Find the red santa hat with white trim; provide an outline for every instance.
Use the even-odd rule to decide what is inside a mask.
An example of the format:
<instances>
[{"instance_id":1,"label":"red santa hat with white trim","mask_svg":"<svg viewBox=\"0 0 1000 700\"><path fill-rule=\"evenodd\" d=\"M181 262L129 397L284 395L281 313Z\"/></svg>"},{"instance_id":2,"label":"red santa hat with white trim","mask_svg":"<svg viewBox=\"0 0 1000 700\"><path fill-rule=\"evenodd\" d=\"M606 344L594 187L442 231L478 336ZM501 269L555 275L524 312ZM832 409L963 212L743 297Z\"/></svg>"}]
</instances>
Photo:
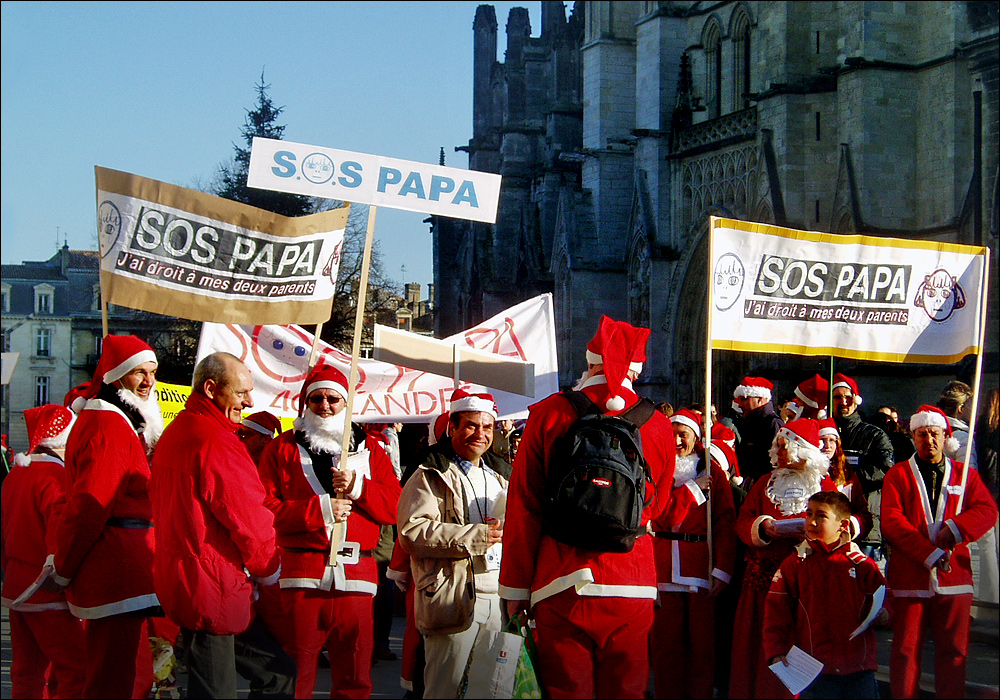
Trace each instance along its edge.
<instances>
[{"instance_id":1,"label":"red santa hat with white trim","mask_svg":"<svg viewBox=\"0 0 1000 700\"><path fill-rule=\"evenodd\" d=\"M598 329L595 335L587 345L586 358L589 365L602 365L609 390L609 397L606 403L606 408L611 411L622 411L626 406L626 401L620 394L623 383L626 379L629 371L640 373L646 360L645 348L651 329L633 326L626 322L616 321L603 314L600 320Z\"/></svg>"},{"instance_id":2,"label":"red santa hat with white trim","mask_svg":"<svg viewBox=\"0 0 1000 700\"><path fill-rule=\"evenodd\" d=\"M821 419L826 417L826 409L828 404L829 382L819 374L814 375L814 376L803 381L797 385L794 391L795 396L806 405L818 411L818 414Z\"/></svg>"},{"instance_id":3,"label":"red santa hat with white trim","mask_svg":"<svg viewBox=\"0 0 1000 700\"><path fill-rule=\"evenodd\" d=\"M456 389L452 395L450 403L450 414L473 411L478 412L485 412L489 414L496 420L498 417L498 410L494 399L492 395L488 393L471 393L463 389Z\"/></svg>"},{"instance_id":4,"label":"red santa hat with white trim","mask_svg":"<svg viewBox=\"0 0 1000 700\"><path fill-rule=\"evenodd\" d=\"M740 473L738 465L738 461L733 447L723 440L713 439L710 445L710 451L711 457L720 467L724 471L730 476L730 480L738 486L742 484L744 480Z\"/></svg>"},{"instance_id":5,"label":"red santa hat with white trim","mask_svg":"<svg viewBox=\"0 0 1000 700\"><path fill-rule=\"evenodd\" d=\"M332 389L346 400L349 394L347 377L342 371L332 365L320 362L310 371L303 383L299 399L299 408L298 415L303 417L309 394L319 389Z\"/></svg>"},{"instance_id":6,"label":"red santa hat with white trim","mask_svg":"<svg viewBox=\"0 0 1000 700\"><path fill-rule=\"evenodd\" d=\"M833 384L830 391L836 390L838 388L846 388L852 392L854 404L857 406L861 406L863 400L858 390L858 386L855 380L843 374L838 373L833 376Z\"/></svg>"},{"instance_id":7,"label":"red santa hat with white trim","mask_svg":"<svg viewBox=\"0 0 1000 700\"><path fill-rule=\"evenodd\" d=\"M65 446L76 415L66 407L55 404L49 404L26 409L24 415L29 441L28 452L15 455L14 462L20 466L28 466L31 462L30 456L39 446L57 449Z\"/></svg>"},{"instance_id":8,"label":"red santa hat with white trim","mask_svg":"<svg viewBox=\"0 0 1000 700\"><path fill-rule=\"evenodd\" d=\"M670 418L671 423L685 426L693 430L697 439L701 440L701 427L702 417L698 413L686 408L681 408L673 414Z\"/></svg>"},{"instance_id":9,"label":"red santa hat with white trim","mask_svg":"<svg viewBox=\"0 0 1000 700\"><path fill-rule=\"evenodd\" d=\"M776 436L783 436L787 439L794 440L803 446L817 450L821 450L821 445L819 433L820 427L820 422L814 419L804 418L791 421L778 430Z\"/></svg>"},{"instance_id":10,"label":"red santa hat with white trim","mask_svg":"<svg viewBox=\"0 0 1000 700\"><path fill-rule=\"evenodd\" d=\"M734 397L741 398L755 397L764 398L770 402L772 398L773 383L762 377L758 377L746 376L741 382L734 392Z\"/></svg>"},{"instance_id":11,"label":"red santa hat with white trim","mask_svg":"<svg viewBox=\"0 0 1000 700\"><path fill-rule=\"evenodd\" d=\"M433 422L429 424L428 446L432 446L442 441L447 434L447 431L450 415L449 411L439 414Z\"/></svg>"},{"instance_id":12,"label":"red santa hat with white trim","mask_svg":"<svg viewBox=\"0 0 1000 700\"><path fill-rule=\"evenodd\" d=\"M244 418L241 424L245 427L260 433L269 437L273 437L276 431L281 432L281 423L279 419L268 411L259 411Z\"/></svg>"},{"instance_id":13,"label":"red santa hat with white trim","mask_svg":"<svg viewBox=\"0 0 1000 700\"><path fill-rule=\"evenodd\" d=\"M939 427L946 433L947 437L944 448L949 457L958 457L957 453L960 448L960 442L954 437L951 425L947 417L941 409L935 406L927 405L921 405L916 413L910 417L910 429L911 433L922 427Z\"/></svg>"},{"instance_id":14,"label":"red santa hat with white trim","mask_svg":"<svg viewBox=\"0 0 1000 700\"><path fill-rule=\"evenodd\" d=\"M712 425L711 430L711 437L713 441L720 440L735 450L736 436L735 432L723 423L717 422Z\"/></svg>"},{"instance_id":15,"label":"red santa hat with white trim","mask_svg":"<svg viewBox=\"0 0 1000 700\"><path fill-rule=\"evenodd\" d=\"M825 418L818 421L818 437L821 438L827 436L833 436L840 440L841 438L839 431L833 418Z\"/></svg>"},{"instance_id":16,"label":"red santa hat with white trim","mask_svg":"<svg viewBox=\"0 0 1000 700\"><path fill-rule=\"evenodd\" d=\"M140 365L149 362L157 363L157 359L154 351L146 342L134 335L107 335L102 342L102 352L90 384L79 394L85 399L94 398L98 393L102 384L111 385Z\"/></svg>"}]
</instances>

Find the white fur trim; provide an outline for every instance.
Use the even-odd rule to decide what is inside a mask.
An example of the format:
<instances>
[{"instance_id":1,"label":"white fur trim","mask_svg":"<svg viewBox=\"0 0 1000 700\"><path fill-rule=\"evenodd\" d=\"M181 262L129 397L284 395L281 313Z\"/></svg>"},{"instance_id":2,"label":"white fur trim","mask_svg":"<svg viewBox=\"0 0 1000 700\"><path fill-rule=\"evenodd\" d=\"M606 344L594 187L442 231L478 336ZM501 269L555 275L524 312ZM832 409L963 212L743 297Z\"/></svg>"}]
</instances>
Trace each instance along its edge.
<instances>
[{"instance_id":1,"label":"white fur trim","mask_svg":"<svg viewBox=\"0 0 1000 700\"><path fill-rule=\"evenodd\" d=\"M670 417L670 421L673 423L679 423L688 427L693 430L697 438L701 439L701 429L697 422L685 415L679 414L675 414ZM620 408L615 410L621 410Z\"/></svg>"},{"instance_id":2,"label":"white fur trim","mask_svg":"<svg viewBox=\"0 0 1000 700\"><path fill-rule=\"evenodd\" d=\"M936 548L927 558L924 562L925 567L930 570L933 569L935 565L941 557L945 555L945 550L938 548Z\"/></svg>"},{"instance_id":3,"label":"white fur trim","mask_svg":"<svg viewBox=\"0 0 1000 700\"><path fill-rule=\"evenodd\" d=\"M530 589L513 588L501 585L498 588L498 593L500 597L506 600L529 600L530 596Z\"/></svg>"},{"instance_id":4,"label":"white fur trim","mask_svg":"<svg viewBox=\"0 0 1000 700\"><path fill-rule=\"evenodd\" d=\"M724 583L729 584L732 578L730 574L718 568L714 568L712 572L712 577L718 579Z\"/></svg>"},{"instance_id":5,"label":"white fur trim","mask_svg":"<svg viewBox=\"0 0 1000 700\"><path fill-rule=\"evenodd\" d=\"M913 414L910 419L910 430L913 432L922 427L939 427L947 433L949 430L949 425L944 416L939 413L930 411L927 411Z\"/></svg>"},{"instance_id":6,"label":"white fur trim","mask_svg":"<svg viewBox=\"0 0 1000 700\"><path fill-rule=\"evenodd\" d=\"M603 365L604 361L602 356L587 350L586 353L586 357L588 364L595 365ZM644 365L640 362L630 362L629 366L629 370L637 373L641 373Z\"/></svg>"},{"instance_id":7,"label":"white fur trim","mask_svg":"<svg viewBox=\"0 0 1000 700\"><path fill-rule=\"evenodd\" d=\"M818 434L820 438L827 436L834 436L840 439L840 435L838 430L834 427L827 427L829 426L820 428L820 429Z\"/></svg>"},{"instance_id":8,"label":"white fur trim","mask_svg":"<svg viewBox=\"0 0 1000 700\"><path fill-rule=\"evenodd\" d=\"M450 413L469 412L485 412L497 419L497 413L494 407L496 402L480 397L470 395L451 402L450 409Z\"/></svg>"},{"instance_id":9,"label":"white fur trim","mask_svg":"<svg viewBox=\"0 0 1000 700\"><path fill-rule=\"evenodd\" d=\"M796 387L794 391L794 395L800 399L806 404L812 408L817 409L819 408L819 403L811 399L802 392L799 387Z\"/></svg>"},{"instance_id":10,"label":"white fur trim","mask_svg":"<svg viewBox=\"0 0 1000 700\"><path fill-rule=\"evenodd\" d=\"M69 436L76 419L76 415L74 412L71 416L70 422L65 429L55 436L41 440L38 445L52 449L59 449L65 447Z\"/></svg>"},{"instance_id":11,"label":"white fur trim","mask_svg":"<svg viewBox=\"0 0 1000 700\"><path fill-rule=\"evenodd\" d=\"M747 398L755 397L760 398L764 398L770 401L772 397L771 391L764 387L740 385L737 389L742 392L738 395Z\"/></svg>"},{"instance_id":12,"label":"white fur trim","mask_svg":"<svg viewBox=\"0 0 1000 700\"><path fill-rule=\"evenodd\" d=\"M711 458L716 460L722 470L728 473L731 471L731 466L724 452L714 443L710 445L710 454Z\"/></svg>"},{"instance_id":13,"label":"white fur trim","mask_svg":"<svg viewBox=\"0 0 1000 700\"><path fill-rule=\"evenodd\" d=\"M694 498L697 506L704 504L707 500L703 491L697 483L693 480L689 480L683 484L690 491Z\"/></svg>"},{"instance_id":14,"label":"white fur trim","mask_svg":"<svg viewBox=\"0 0 1000 700\"><path fill-rule=\"evenodd\" d=\"M257 581L260 585L264 587L269 587L279 582L281 571L281 567L280 563L276 571L272 574L263 578L258 578Z\"/></svg>"},{"instance_id":15,"label":"white fur trim","mask_svg":"<svg viewBox=\"0 0 1000 700\"><path fill-rule=\"evenodd\" d=\"M143 350L131 356L112 369L104 373L103 382L107 384L111 384L121 378L140 365L147 362L157 362L155 353L151 350Z\"/></svg>"},{"instance_id":16,"label":"white fur trim","mask_svg":"<svg viewBox=\"0 0 1000 700\"><path fill-rule=\"evenodd\" d=\"M773 517L766 515L760 515L753 522L750 530L751 540L754 545L758 547L763 547L769 545L771 541L760 536L759 526L766 520L774 520Z\"/></svg>"},{"instance_id":17,"label":"white fur trim","mask_svg":"<svg viewBox=\"0 0 1000 700\"><path fill-rule=\"evenodd\" d=\"M955 538L956 543L960 544L964 541L964 537L952 519L945 520L945 525L947 525L952 532Z\"/></svg>"},{"instance_id":18,"label":"white fur trim","mask_svg":"<svg viewBox=\"0 0 1000 700\"><path fill-rule=\"evenodd\" d=\"M848 383L844 382L837 382L830 388L831 394L836 388L840 388L840 387L848 389L852 394L854 398L854 402L855 406L860 406L863 401L862 397L858 394L854 392L854 390Z\"/></svg>"},{"instance_id":19,"label":"white fur trim","mask_svg":"<svg viewBox=\"0 0 1000 700\"><path fill-rule=\"evenodd\" d=\"M606 402L606 408L611 411L622 411L626 406L626 402L624 398L620 396L611 396Z\"/></svg>"},{"instance_id":20,"label":"white fur trim","mask_svg":"<svg viewBox=\"0 0 1000 700\"><path fill-rule=\"evenodd\" d=\"M25 467L30 466L31 462L31 458L27 454L23 453L17 453L14 457L14 464L18 466Z\"/></svg>"},{"instance_id":21,"label":"white fur trim","mask_svg":"<svg viewBox=\"0 0 1000 700\"><path fill-rule=\"evenodd\" d=\"M852 515L849 519L849 536L851 540L855 539L860 535L861 531L861 526L860 521L857 517Z\"/></svg>"},{"instance_id":22,"label":"white fur trim","mask_svg":"<svg viewBox=\"0 0 1000 700\"><path fill-rule=\"evenodd\" d=\"M315 390L322 389L330 389L335 391L340 394L341 398L346 399L349 392L346 387L339 383L327 380L320 381L316 381L308 385L308 390L307 399Z\"/></svg>"},{"instance_id":23,"label":"white fur trim","mask_svg":"<svg viewBox=\"0 0 1000 700\"><path fill-rule=\"evenodd\" d=\"M242 422L242 426L253 430L262 434L270 437L274 435L274 431L270 430L254 421L245 418Z\"/></svg>"}]
</instances>

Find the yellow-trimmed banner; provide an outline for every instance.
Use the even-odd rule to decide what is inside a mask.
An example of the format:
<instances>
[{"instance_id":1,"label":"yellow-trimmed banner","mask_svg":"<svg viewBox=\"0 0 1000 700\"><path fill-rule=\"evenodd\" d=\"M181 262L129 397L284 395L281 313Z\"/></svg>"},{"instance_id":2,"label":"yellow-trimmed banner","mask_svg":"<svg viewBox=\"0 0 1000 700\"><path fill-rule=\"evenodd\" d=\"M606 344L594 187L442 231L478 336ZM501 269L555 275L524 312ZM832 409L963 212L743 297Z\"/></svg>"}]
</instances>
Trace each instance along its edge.
<instances>
[{"instance_id":1,"label":"yellow-trimmed banner","mask_svg":"<svg viewBox=\"0 0 1000 700\"><path fill-rule=\"evenodd\" d=\"M164 420L164 427L170 424L183 408L192 390L190 386L161 382L157 382L154 389ZM293 418L273 413L281 422L283 431L290 430L293 426ZM244 418L257 412L256 408L243 413Z\"/></svg>"},{"instance_id":2,"label":"yellow-trimmed banner","mask_svg":"<svg viewBox=\"0 0 1000 700\"><path fill-rule=\"evenodd\" d=\"M709 288L711 348L716 349L808 355L828 355L856 359L897 362L956 363L969 354L979 354L986 265L986 248L928 241L812 232L713 217L711 228L712 243L711 282Z\"/></svg>"},{"instance_id":3,"label":"yellow-trimmed banner","mask_svg":"<svg viewBox=\"0 0 1000 700\"><path fill-rule=\"evenodd\" d=\"M323 323L330 316L349 208L345 207L304 217L287 217L189 189L96 166L98 226L101 261L101 282L106 302L192 320L226 323Z\"/></svg>"}]
</instances>

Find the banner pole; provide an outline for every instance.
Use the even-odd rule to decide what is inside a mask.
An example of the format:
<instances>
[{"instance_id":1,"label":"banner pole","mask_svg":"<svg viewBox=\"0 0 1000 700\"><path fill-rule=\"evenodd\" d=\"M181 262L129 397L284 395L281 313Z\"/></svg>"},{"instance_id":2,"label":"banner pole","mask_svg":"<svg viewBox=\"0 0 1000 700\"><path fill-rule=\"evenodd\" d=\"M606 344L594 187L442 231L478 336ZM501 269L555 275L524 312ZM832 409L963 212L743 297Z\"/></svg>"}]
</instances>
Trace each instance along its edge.
<instances>
[{"instance_id":1,"label":"banner pole","mask_svg":"<svg viewBox=\"0 0 1000 700\"><path fill-rule=\"evenodd\" d=\"M964 464L959 502L956 509L956 515L960 514L964 505L968 475L970 467L969 463L974 437L975 426L978 416L978 409L984 350L988 295L990 255L990 249L986 246L981 288L978 348L973 385L972 406L969 424L968 439L963 457Z\"/></svg>"},{"instance_id":2,"label":"banner pole","mask_svg":"<svg viewBox=\"0 0 1000 700\"><path fill-rule=\"evenodd\" d=\"M312 370L317 363L319 345L321 341L320 338L324 323L320 322L316 326L313 342L308 363L308 369Z\"/></svg>"},{"instance_id":3,"label":"banner pole","mask_svg":"<svg viewBox=\"0 0 1000 700\"><path fill-rule=\"evenodd\" d=\"M356 315L352 348L344 433L339 465L339 470L344 471L348 465L348 455L352 430L352 414L357 382L361 335L363 331L364 315L371 255L373 244L373 235L377 209L375 205L370 205L362 261L361 276L357 299ZM346 532L346 523L341 521L334 524L331 540L330 564L335 566L337 561L337 551L344 541ZM337 492L337 498L343 498L343 492Z\"/></svg>"},{"instance_id":4,"label":"banner pole","mask_svg":"<svg viewBox=\"0 0 1000 700\"><path fill-rule=\"evenodd\" d=\"M108 307L106 294L105 277L106 273L102 269L100 272L100 296L102 327L102 338L107 336L109 333Z\"/></svg>"},{"instance_id":5,"label":"banner pole","mask_svg":"<svg viewBox=\"0 0 1000 700\"><path fill-rule=\"evenodd\" d=\"M706 471L711 482L711 421L712 393L712 350L713 328L713 296L714 232L716 224L716 216L710 216L708 234L707 275L707 328L705 366L705 399L703 421L703 446L705 455ZM708 560L707 580L711 589L712 572L714 568L711 493L709 489L706 505L706 513Z\"/></svg>"}]
</instances>

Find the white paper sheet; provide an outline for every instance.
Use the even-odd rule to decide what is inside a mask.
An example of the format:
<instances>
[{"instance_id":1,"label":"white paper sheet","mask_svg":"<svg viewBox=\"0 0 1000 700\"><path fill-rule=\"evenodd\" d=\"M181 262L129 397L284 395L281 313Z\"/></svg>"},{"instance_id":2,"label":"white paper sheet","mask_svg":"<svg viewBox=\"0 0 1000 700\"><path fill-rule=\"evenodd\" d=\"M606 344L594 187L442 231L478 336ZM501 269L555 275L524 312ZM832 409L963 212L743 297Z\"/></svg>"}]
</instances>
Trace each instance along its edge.
<instances>
[{"instance_id":1,"label":"white paper sheet","mask_svg":"<svg viewBox=\"0 0 1000 700\"><path fill-rule=\"evenodd\" d=\"M796 646L793 646L786 655L788 666L779 661L769 667L779 678L793 695L798 695L813 682L823 669L822 663Z\"/></svg>"},{"instance_id":2,"label":"white paper sheet","mask_svg":"<svg viewBox=\"0 0 1000 700\"><path fill-rule=\"evenodd\" d=\"M850 635L849 640L853 640L860 634L870 627L870 626L883 607L886 591L885 586L880 586L873 595L873 602L872 607L867 616L858 627Z\"/></svg>"}]
</instances>

